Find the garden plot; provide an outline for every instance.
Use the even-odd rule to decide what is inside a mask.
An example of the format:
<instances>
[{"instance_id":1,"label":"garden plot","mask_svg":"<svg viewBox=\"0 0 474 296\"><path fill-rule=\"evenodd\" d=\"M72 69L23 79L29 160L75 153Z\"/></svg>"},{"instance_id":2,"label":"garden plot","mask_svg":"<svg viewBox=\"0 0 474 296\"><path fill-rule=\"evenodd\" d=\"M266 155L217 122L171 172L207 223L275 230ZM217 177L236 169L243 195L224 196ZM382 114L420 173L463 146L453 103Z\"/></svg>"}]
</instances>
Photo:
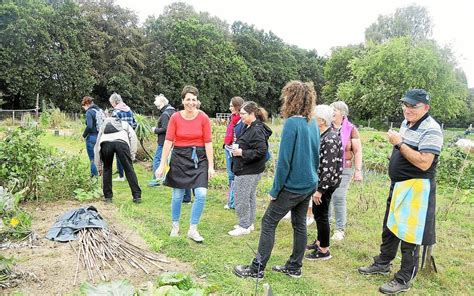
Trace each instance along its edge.
<instances>
[{"instance_id":1,"label":"garden plot","mask_svg":"<svg viewBox=\"0 0 474 296\"><path fill-rule=\"evenodd\" d=\"M73 284L76 271L77 255L68 243L55 242L44 239L46 233L60 215L69 210L86 205L77 202L78 201L62 201L35 203L29 203L23 207L32 214L33 218L32 230L41 236L39 244L33 247L8 249L1 252L6 257L14 257L16 264L13 270L32 273L37 277L38 281L30 280L24 281L14 288L1 291L7 294L16 291L29 295L63 294L77 291L80 283L87 281L88 277L85 268L80 268L76 288ZM134 230L119 221L116 206L97 201L90 204L96 207L102 217L131 243L145 250L150 250L146 244ZM127 279L136 287L146 286L148 281L154 281L163 271L151 265L147 269L150 273L146 274L140 270L127 268L127 274L119 274L107 269L109 280L116 280ZM167 271L182 272L190 273L191 267L172 259L159 255L163 259L171 263L160 263Z\"/></svg>"}]
</instances>

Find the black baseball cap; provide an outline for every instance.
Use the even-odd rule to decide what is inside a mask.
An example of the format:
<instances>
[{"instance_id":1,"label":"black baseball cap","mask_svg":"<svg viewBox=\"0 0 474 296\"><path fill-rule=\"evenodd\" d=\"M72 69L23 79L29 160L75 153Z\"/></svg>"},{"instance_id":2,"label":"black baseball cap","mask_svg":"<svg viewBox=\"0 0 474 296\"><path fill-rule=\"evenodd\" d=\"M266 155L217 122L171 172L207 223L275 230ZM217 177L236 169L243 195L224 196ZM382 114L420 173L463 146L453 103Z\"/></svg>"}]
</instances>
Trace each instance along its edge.
<instances>
[{"instance_id":1,"label":"black baseball cap","mask_svg":"<svg viewBox=\"0 0 474 296\"><path fill-rule=\"evenodd\" d=\"M402 97L401 101L405 102L411 105L417 105L415 104L421 103L429 105L430 103L430 98L428 94L425 90L421 89L412 89L408 91L407 91L403 97Z\"/></svg>"}]
</instances>

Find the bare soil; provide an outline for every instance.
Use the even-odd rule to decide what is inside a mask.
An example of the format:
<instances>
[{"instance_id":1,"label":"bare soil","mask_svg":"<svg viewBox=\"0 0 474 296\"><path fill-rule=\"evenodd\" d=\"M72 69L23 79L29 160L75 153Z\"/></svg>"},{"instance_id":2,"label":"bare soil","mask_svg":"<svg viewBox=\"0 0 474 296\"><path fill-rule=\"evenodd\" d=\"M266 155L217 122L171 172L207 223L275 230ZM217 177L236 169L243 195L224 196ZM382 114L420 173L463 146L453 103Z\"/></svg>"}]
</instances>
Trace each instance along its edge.
<instances>
[{"instance_id":1,"label":"bare soil","mask_svg":"<svg viewBox=\"0 0 474 296\"><path fill-rule=\"evenodd\" d=\"M77 255L69 243L54 242L44 238L48 230L54 223L58 217L67 211L88 205L92 205L97 208L99 213L107 223L124 236L131 243L147 251L151 251L143 239L132 229L119 220L117 208L113 205L98 201L82 204L77 201L66 201L44 202L38 203L34 202L21 206L33 216L32 229L40 236L39 246L2 250L2 255L15 258L14 271L34 273L39 281L29 280L25 281L15 288L4 290L0 290L0 294L11 294L18 292L28 295L52 295L75 294L82 282L89 281L86 270L80 265L76 286L73 286L76 271ZM111 281L124 279L128 279L136 288L145 287L149 281L154 281L156 277L164 272L152 265L145 265L150 274L146 274L140 269L127 269L128 274L119 274L109 269L103 269ZM166 257L162 254L158 254L160 258L169 261L170 263L157 262L157 264L169 271L189 273L193 269L190 265L182 263L174 259ZM96 274L95 283L99 283L99 278Z\"/></svg>"}]
</instances>

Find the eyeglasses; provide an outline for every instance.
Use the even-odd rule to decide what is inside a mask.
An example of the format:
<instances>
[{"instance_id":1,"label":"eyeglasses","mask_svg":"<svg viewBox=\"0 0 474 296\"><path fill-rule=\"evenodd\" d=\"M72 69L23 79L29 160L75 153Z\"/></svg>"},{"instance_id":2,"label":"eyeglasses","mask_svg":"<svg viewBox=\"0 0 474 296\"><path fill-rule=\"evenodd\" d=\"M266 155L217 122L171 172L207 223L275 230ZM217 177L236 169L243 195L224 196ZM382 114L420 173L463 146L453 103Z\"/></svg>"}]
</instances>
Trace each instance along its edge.
<instances>
[{"instance_id":1,"label":"eyeglasses","mask_svg":"<svg viewBox=\"0 0 474 296\"><path fill-rule=\"evenodd\" d=\"M245 115L249 113L245 112L240 112L239 111L240 115Z\"/></svg>"},{"instance_id":2,"label":"eyeglasses","mask_svg":"<svg viewBox=\"0 0 474 296\"><path fill-rule=\"evenodd\" d=\"M418 109L423 108L424 105L422 104L418 105L414 105L403 102L401 104L402 109L409 109L414 110Z\"/></svg>"}]
</instances>

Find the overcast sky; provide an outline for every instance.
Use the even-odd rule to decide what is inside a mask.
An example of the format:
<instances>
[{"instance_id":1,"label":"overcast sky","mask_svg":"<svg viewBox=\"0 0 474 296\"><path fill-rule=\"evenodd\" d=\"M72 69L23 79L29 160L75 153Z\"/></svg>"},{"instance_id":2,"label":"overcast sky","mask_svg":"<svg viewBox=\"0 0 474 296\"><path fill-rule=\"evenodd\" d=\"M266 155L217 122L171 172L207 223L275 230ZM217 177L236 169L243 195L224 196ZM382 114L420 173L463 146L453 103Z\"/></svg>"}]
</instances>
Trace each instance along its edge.
<instances>
[{"instance_id":1,"label":"overcast sky","mask_svg":"<svg viewBox=\"0 0 474 296\"><path fill-rule=\"evenodd\" d=\"M205 11L226 21L230 24L238 20L254 25L259 29L271 31L288 43L307 49L316 49L319 55L329 55L331 47L360 43L364 41L364 31L371 24L376 21L379 15L385 15L394 13L396 8L408 6L412 4L423 6L427 8L434 24L433 33L433 38L443 46L450 45L457 59L459 65L465 72L467 76L469 87L474 87L474 18L472 5L470 0L452 0L448 1L438 0L360 0L356 1L330 0L323 1L317 0L292 0L288 1L246 0L187 0L180 2L185 2L193 6L196 11ZM164 6L177 1L161 0L116 0L116 4L135 11L143 22L150 15L159 16L163 11Z\"/></svg>"}]
</instances>

